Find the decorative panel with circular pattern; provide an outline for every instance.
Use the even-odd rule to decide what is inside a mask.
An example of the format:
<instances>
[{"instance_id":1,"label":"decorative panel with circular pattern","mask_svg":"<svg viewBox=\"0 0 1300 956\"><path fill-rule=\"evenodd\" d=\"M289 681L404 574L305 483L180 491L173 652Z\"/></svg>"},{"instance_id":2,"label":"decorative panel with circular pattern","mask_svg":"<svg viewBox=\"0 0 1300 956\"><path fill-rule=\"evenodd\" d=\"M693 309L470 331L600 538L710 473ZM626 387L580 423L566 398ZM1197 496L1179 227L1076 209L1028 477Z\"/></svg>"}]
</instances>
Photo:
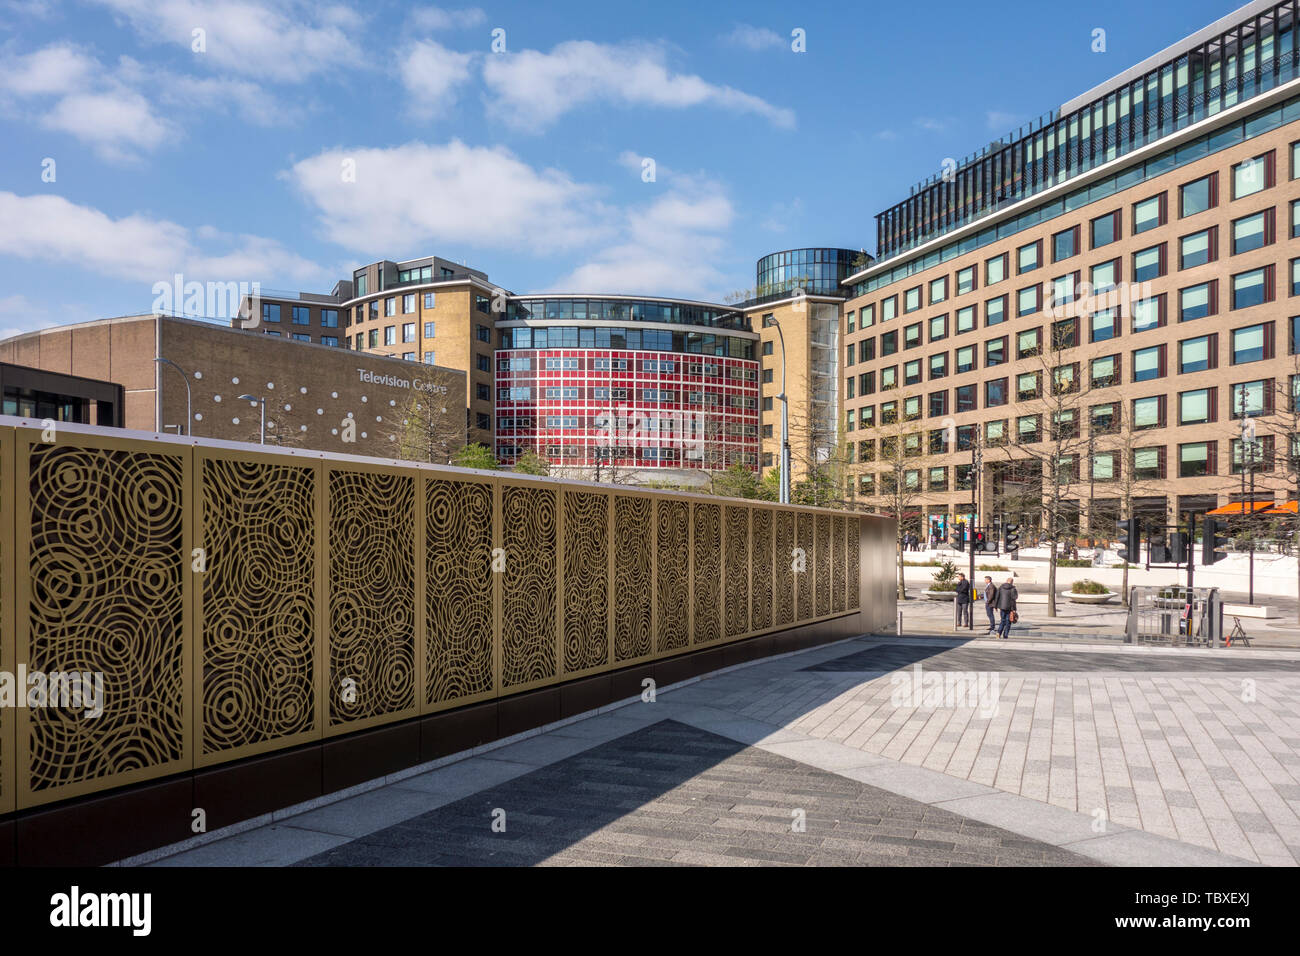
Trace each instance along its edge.
<instances>
[{"instance_id":1,"label":"decorative panel with circular pattern","mask_svg":"<svg viewBox=\"0 0 1300 956\"><path fill-rule=\"evenodd\" d=\"M749 515L751 509L747 506L726 506L725 511L725 540L726 554L725 567L726 583L724 595L725 607L725 631L727 638L736 637L749 631Z\"/></svg>"},{"instance_id":2,"label":"decorative panel with circular pattern","mask_svg":"<svg viewBox=\"0 0 1300 956\"><path fill-rule=\"evenodd\" d=\"M502 687L508 688L553 678L557 675L557 517L556 492L550 489L502 483L502 541L506 556L501 613L502 647Z\"/></svg>"},{"instance_id":3,"label":"decorative panel with circular pattern","mask_svg":"<svg viewBox=\"0 0 1300 956\"><path fill-rule=\"evenodd\" d=\"M831 613L831 590L830 586L831 570L831 533L832 525L830 516L819 513L816 517L815 587L816 615L821 616Z\"/></svg>"},{"instance_id":4,"label":"decorative panel with circular pattern","mask_svg":"<svg viewBox=\"0 0 1300 956\"><path fill-rule=\"evenodd\" d=\"M815 571L814 532L814 515L800 511L797 515L797 546L801 552L803 570L796 574L797 590L796 620L802 621L815 617L813 605L813 583Z\"/></svg>"},{"instance_id":5,"label":"decorative panel with circular pattern","mask_svg":"<svg viewBox=\"0 0 1300 956\"><path fill-rule=\"evenodd\" d=\"M624 661L647 657L653 650L651 637L652 617L652 549L654 542L652 522L653 502L650 497L619 495L615 497L614 549L615 573L615 615L614 648L615 660Z\"/></svg>"},{"instance_id":6,"label":"decorative panel with circular pattern","mask_svg":"<svg viewBox=\"0 0 1300 956\"><path fill-rule=\"evenodd\" d=\"M773 511L768 508L754 508L752 512L752 557L751 629L757 631L770 627L772 623L773 577L772 569L773 525Z\"/></svg>"},{"instance_id":7,"label":"decorative panel with circular pattern","mask_svg":"<svg viewBox=\"0 0 1300 956\"><path fill-rule=\"evenodd\" d=\"M796 540L795 536L796 514L782 510L775 512L776 543L774 560L775 626L791 625L795 620L795 593L797 576L794 571Z\"/></svg>"},{"instance_id":8,"label":"decorative panel with circular pattern","mask_svg":"<svg viewBox=\"0 0 1300 956\"><path fill-rule=\"evenodd\" d=\"M658 652L663 653L688 647L690 642L689 533L689 502L660 498L656 501L656 576L658 628L656 642Z\"/></svg>"},{"instance_id":9,"label":"decorative panel with circular pattern","mask_svg":"<svg viewBox=\"0 0 1300 956\"><path fill-rule=\"evenodd\" d=\"M201 461L201 544L206 554L206 570L201 576L199 696L200 700L200 751L205 755L240 750L311 731L316 725L316 468L250 461L207 459Z\"/></svg>"},{"instance_id":10,"label":"decorative panel with circular pattern","mask_svg":"<svg viewBox=\"0 0 1300 956\"><path fill-rule=\"evenodd\" d=\"M29 512L18 517L29 522L30 591L25 613L28 632L25 666L30 671L103 674L102 715L87 720L84 708L41 707L24 710L27 724L25 783L32 794L106 781L176 763L187 756L186 648L184 642L184 576L191 573L184 538L184 466L178 455L64 445L35 445L28 463Z\"/></svg>"},{"instance_id":11,"label":"decorative panel with circular pattern","mask_svg":"<svg viewBox=\"0 0 1300 956\"><path fill-rule=\"evenodd\" d=\"M327 483L329 568L328 704L331 726L403 712L416 706L416 656L414 564L415 507L413 475L370 471L329 470Z\"/></svg>"},{"instance_id":12,"label":"decorative panel with circular pattern","mask_svg":"<svg viewBox=\"0 0 1300 956\"><path fill-rule=\"evenodd\" d=\"M847 589L846 606L847 610L855 610L860 608L861 538L861 519L851 515L847 520L847 568L846 585Z\"/></svg>"},{"instance_id":13,"label":"decorative panel with circular pattern","mask_svg":"<svg viewBox=\"0 0 1300 956\"><path fill-rule=\"evenodd\" d=\"M845 610L845 571L846 567L845 554L845 517L836 516L830 519L832 523L831 541L832 547L832 569L831 578L832 612L841 612Z\"/></svg>"},{"instance_id":14,"label":"decorative panel with circular pattern","mask_svg":"<svg viewBox=\"0 0 1300 956\"><path fill-rule=\"evenodd\" d=\"M444 704L490 692L493 688L493 488L486 482L431 480L426 484L426 651L428 663L424 691L426 704Z\"/></svg>"},{"instance_id":15,"label":"decorative panel with circular pattern","mask_svg":"<svg viewBox=\"0 0 1300 956\"><path fill-rule=\"evenodd\" d=\"M609 656L608 582L608 495L588 492L566 491L564 495L564 603L563 666L565 674L586 670L607 663Z\"/></svg>"},{"instance_id":16,"label":"decorative panel with circular pattern","mask_svg":"<svg viewBox=\"0 0 1300 956\"><path fill-rule=\"evenodd\" d=\"M702 644L718 640L721 636L721 506L713 504L693 503L692 508L694 543L694 644Z\"/></svg>"}]
</instances>

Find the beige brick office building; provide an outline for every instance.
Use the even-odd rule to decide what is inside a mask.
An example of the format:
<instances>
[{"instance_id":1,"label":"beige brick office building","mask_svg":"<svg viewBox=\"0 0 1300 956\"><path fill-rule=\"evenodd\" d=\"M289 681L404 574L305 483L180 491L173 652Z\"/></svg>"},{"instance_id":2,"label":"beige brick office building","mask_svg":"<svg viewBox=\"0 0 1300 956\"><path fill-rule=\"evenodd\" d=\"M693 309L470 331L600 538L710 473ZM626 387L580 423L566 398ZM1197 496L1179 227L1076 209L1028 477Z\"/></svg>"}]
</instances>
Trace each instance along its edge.
<instances>
[{"instance_id":1,"label":"beige brick office building","mask_svg":"<svg viewBox=\"0 0 1300 956\"><path fill-rule=\"evenodd\" d=\"M977 509L984 525L1035 482L1063 482L1086 533L1090 513L1099 534L1111 538L1122 497L1130 498L1134 513L1155 525L1239 499L1244 462L1253 472L1261 499L1286 501L1286 460L1292 451L1300 337L1300 104L1294 4L1255 3L1212 25L912 190L910 198L878 215L879 259L845 281L850 294L842 309L844 434L854 463L848 493L869 508L898 502L894 482L903 482L911 522L934 529ZM1034 477L1058 429L1074 436L1058 477ZM1242 445L1242 420L1253 420L1255 441ZM977 483L970 479L975 445L982 460Z\"/></svg>"}]
</instances>

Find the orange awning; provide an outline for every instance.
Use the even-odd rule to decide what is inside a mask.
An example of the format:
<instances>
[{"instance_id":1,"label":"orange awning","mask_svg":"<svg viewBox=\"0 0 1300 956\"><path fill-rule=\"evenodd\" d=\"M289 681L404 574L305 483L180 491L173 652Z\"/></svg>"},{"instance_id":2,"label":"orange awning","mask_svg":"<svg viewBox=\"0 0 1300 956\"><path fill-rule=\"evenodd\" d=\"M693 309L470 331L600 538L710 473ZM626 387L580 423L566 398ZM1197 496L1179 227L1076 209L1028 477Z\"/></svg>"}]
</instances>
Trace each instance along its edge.
<instances>
[{"instance_id":1,"label":"orange awning","mask_svg":"<svg viewBox=\"0 0 1300 956\"><path fill-rule=\"evenodd\" d=\"M1228 516L1259 513L1272 508L1274 503L1270 501L1256 501L1254 502L1234 502L1206 512L1210 516Z\"/></svg>"},{"instance_id":2,"label":"orange awning","mask_svg":"<svg viewBox=\"0 0 1300 956\"><path fill-rule=\"evenodd\" d=\"M1298 512L1298 505L1300 502L1294 501L1289 501L1271 507L1260 513L1268 515L1296 515Z\"/></svg>"}]
</instances>

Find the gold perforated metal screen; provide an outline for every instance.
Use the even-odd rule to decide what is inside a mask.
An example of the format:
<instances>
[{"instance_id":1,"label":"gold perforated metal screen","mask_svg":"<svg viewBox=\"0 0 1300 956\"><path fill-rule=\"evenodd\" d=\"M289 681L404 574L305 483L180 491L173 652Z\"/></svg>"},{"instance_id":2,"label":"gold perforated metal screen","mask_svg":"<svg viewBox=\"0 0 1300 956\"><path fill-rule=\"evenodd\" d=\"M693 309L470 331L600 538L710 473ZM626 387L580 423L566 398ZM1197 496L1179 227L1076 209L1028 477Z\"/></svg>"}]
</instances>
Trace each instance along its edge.
<instances>
[{"instance_id":1,"label":"gold perforated metal screen","mask_svg":"<svg viewBox=\"0 0 1300 956\"><path fill-rule=\"evenodd\" d=\"M891 567L886 519L769 504L225 444L69 426L48 437L38 429L0 423L0 671L100 674L104 685L102 714L92 717L71 706L0 707L0 814L282 748L861 610L864 630L893 619L893 608L874 607L874 569Z\"/></svg>"}]
</instances>

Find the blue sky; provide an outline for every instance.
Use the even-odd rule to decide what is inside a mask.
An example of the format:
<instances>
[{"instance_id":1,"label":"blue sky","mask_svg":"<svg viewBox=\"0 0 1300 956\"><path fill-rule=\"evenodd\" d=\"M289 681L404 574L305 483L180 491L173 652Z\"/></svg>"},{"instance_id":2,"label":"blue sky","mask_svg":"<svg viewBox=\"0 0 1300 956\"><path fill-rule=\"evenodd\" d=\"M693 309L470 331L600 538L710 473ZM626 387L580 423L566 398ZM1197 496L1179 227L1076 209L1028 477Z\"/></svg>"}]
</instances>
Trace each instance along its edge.
<instances>
[{"instance_id":1,"label":"blue sky","mask_svg":"<svg viewBox=\"0 0 1300 956\"><path fill-rule=\"evenodd\" d=\"M1205 0L1137 4L1108 0L1074 8L1042 2L881 4L531 2L458 7L390 2L299 3L294 0L0 0L0 337L49 325L150 310L158 281L260 282L264 288L326 292L357 264L435 254L483 269L503 288L656 294L716 299L753 285L755 260L768 251L814 245L875 249L874 216L923 178L1232 10ZM1092 51L1096 29L1105 30L1105 52ZM795 29L805 36L805 52L791 50Z\"/></svg>"}]
</instances>

